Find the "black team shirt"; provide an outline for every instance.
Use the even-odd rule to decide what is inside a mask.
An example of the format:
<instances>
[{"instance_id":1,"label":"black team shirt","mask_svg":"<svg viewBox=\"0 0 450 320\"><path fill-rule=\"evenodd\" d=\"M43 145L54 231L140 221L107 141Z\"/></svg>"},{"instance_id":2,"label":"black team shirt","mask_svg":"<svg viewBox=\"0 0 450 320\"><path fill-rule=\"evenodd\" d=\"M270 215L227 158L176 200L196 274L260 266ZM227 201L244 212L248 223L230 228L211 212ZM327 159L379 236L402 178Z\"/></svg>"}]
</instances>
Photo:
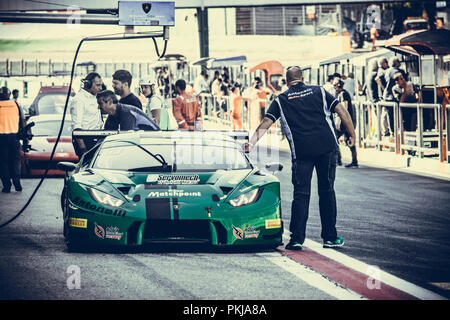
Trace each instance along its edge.
<instances>
[{"instance_id":1,"label":"black team shirt","mask_svg":"<svg viewBox=\"0 0 450 320\"><path fill-rule=\"evenodd\" d=\"M139 98L137 97L132 93L129 94L129 95L125 97L120 99L119 101L121 104L130 105L134 106L142 110L142 104Z\"/></svg>"},{"instance_id":2,"label":"black team shirt","mask_svg":"<svg viewBox=\"0 0 450 320\"><path fill-rule=\"evenodd\" d=\"M307 85L300 82L279 95L271 104L265 115L265 116L275 122L280 119L282 128L288 140L290 147L293 160L304 158L316 157L336 150L337 146L337 142L334 129L332 122L332 113L339 101L320 86L312 85Z\"/></svg>"}]
</instances>

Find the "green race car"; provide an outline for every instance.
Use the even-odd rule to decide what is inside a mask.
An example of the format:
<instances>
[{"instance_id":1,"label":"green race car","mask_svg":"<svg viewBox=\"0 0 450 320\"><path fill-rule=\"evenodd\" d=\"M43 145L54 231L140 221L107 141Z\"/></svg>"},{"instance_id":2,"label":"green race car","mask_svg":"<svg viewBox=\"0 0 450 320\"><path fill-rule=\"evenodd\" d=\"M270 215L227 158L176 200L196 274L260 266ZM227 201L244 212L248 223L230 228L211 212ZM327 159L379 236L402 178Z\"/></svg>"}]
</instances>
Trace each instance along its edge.
<instances>
[{"instance_id":1,"label":"green race car","mask_svg":"<svg viewBox=\"0 0 450 320\"><path fill-rule=\"evenodd\" d=\"M64 220L64 236L68 247L75 247L87 243L111 245L140 245L147 242L176 241L199 241L219 245L265 245L275 247L281 244L283 229L281 216L280 183L276 176L262 172L251 164L238 142L229 135L215 132L151 132L138 131L109 135L83 156L78 164L62 162L58 164L58 168L67 172L61 198ZM281 169L282 165L274 164L269 166L273 172Z\"/></svg>"}]
</instances>

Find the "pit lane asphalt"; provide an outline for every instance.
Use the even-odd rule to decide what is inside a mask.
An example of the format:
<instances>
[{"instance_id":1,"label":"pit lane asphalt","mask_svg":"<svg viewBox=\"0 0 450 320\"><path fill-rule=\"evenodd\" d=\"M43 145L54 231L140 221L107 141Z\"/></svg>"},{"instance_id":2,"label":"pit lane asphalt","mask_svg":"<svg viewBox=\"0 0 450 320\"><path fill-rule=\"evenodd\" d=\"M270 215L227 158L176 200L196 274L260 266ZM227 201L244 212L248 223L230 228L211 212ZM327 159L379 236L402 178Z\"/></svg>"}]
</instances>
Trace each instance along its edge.
<instances>
[{"instance_id":1,"label":"pit lane asphalt","mask_svg":"<svg viewBox=\"0 0 450 320\"><path fill-rule=\"evenodd\" d=\"M309 285L265 258L279 254L274 250L218 250L197 246L181 244L149 246L131 250L112 250L71 253L66 250L62 235L62 215L59 205L59 196L63 183L62 179L52 178L45 181L32 203L22 216L0 231L0 299L230 299L256 299L260 300L295 299L334 299L334 297ZM450 283L450 205L448 198L450 191L450 182L404 173L361 166L357 169L337 168L336 188L338 205L338 232L347 242L340 252L449 298L450 293L430 283ZM37 184L39 179L23 179L24 191L20 193L0 194L0 223L4 222L21 208ZM280 152L280 160L284 165L283 171L277 174L282 182L283 218L286 230L289 226L292 192L289 154ZM320 223L315 175L312 184L310 214L307 230L307 237L320 243ZM67 288L68 267L73 265L80 267L81 290L71 290ZM261 164L270 161L262 156Z\"/></svg>"}]
</instances>

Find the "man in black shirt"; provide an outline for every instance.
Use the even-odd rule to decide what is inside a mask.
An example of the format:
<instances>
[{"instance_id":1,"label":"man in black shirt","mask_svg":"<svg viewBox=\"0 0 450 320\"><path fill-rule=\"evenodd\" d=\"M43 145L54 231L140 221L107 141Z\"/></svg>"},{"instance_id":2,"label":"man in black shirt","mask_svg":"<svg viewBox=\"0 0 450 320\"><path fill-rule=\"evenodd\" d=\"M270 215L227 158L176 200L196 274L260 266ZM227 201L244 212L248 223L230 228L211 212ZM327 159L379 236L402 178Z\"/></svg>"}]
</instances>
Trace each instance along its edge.
<instances>
[{"instance_id":1,"label":"man in black shirt","mask_svg":"<svg viewBox=\"0 0 450 320\"><path fill-rule=\"evenodd\" d=\"M113 87L115 94L119 95L121 98L119 101L120 103L134 106L142 110L142 104L139 98L134 95L130 90L132 79L131 73L126 70L117 70L113 75Z\"/></svg>"},{"instance_id":2,"label":"man in black shirt","mask_svg":"<svg viewBox=\"0 0 450 320\"><path fill-rule=\"evenodd\" d=\"M347 110L352 120L352 123L355 128L356 125L356 113L354 109L352 104L352 100L350 95L344 88L344 82L339 79L334 82L334 87L336 92L336 96L339 102L341 102ZM343 123L339 123L340 126L336 125L337 135L338 140L340 136L345 135L345 140L347 144L350 138L350 134L342 124ZM358 167L357 155L356 146L349 146L352 156L352 162L344 167L349 168L354 167ZM340 151L338 149L338 163L342 162L340 161L341 156Z\"/></svg>"},{"instance_id":3,"label":"man in black shirt","mask_svg":"<svg viewBox=\"0 0 450 320\"><path fill-rule=\"evenodd\" d=\"M160 130L159 126L152 120L141 110L133 106L120 103L112 91L106 90L97 94L97 100L100 108L103 112L109 114L104 126L104 130L120 130L124 131L129 130L139 130L156 131Z\"/></svg>"},{"instance_id":4,"label":"man in black shirt","mask_svg":"<svg viewBox=\"0 0 450 320\"><path fill-rule=\"evenodd\" d=\"M315 167L317 173L320 211L322 226L322 231L321 235L324 242L324 247L339 247L343 245L344 241L342 237L337 237L336 224L336 217L337 213L334 186L337 142L331 116L333 112L337 113L350 134L349 145L355 145L355 134L351 118L344 106L322 87L304 84L301 67L290 67L285 74L289 89L278 95L276 99L272 102L263 119L253 135L249 143L244 144L244 151L248 153L276 120L280 119L282 128L290 145L292 160L292 181L294 188L290 225L291 239L285 249L292 250L301 250L305 238L307 218L308 218L312 173Z\"/></svg>"},{"instance_id":5,"label":"man in black shirt","mask_svg":"<svg viewBox=\"0 0 450 320\"><path fill-rule=\"evenodd\" d=\"M378 84L376 80L378 73L378 60L374 59L370 61L370 65L371 71L368 72L366 77L367 91L367 97L369 101L373 103L377 103L380 99L379 97L379 93Z\"/></svg>"}]
</instances>

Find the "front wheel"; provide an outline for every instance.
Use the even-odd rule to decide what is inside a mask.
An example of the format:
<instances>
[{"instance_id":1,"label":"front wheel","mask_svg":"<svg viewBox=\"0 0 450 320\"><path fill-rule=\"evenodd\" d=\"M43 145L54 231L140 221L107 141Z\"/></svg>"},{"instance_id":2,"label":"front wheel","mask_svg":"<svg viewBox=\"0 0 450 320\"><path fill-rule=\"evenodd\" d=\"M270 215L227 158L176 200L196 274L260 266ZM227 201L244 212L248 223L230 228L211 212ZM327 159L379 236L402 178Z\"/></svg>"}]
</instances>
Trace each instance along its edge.
<instances>
[{"instance_id":1,"label":"front wheel","mask_svg":"<svg viewBox=\"0 0 450 320\"><path fill-rule=\"evenodd\" d=\"M61 204L63 212L63 233L65 242L67 247L69 251L78 251L81 249L81 245L79 240L74 236L73 231L71 231L70 224L69 207L67 194L66 189L65 187L61 196Z\"/></svg>"}]
</instances>

